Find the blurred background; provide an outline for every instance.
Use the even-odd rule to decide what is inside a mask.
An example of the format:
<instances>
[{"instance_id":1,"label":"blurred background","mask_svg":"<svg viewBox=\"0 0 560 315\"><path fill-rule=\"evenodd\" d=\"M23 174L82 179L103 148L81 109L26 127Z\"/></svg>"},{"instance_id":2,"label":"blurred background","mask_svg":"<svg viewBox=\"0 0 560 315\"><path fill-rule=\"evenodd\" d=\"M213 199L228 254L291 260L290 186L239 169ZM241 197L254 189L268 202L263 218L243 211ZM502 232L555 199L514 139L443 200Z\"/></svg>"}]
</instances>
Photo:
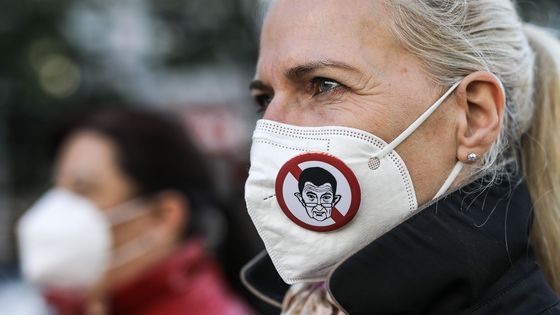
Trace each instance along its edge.
<instances>
[{"instance_id":1,"label":"blurred background","mask_svg":"<svg viewBox=\"0 0 560 315\"><path fill-rule=\"evenodd\" d=\"M0 266L8 266L14 263L12 223L52 182L51 176L50 135L58 122L82 112L100 108L135 107L172 111L187 123L190 133L196 140L200 148L214 160L216 175L221 177L221 197L228 198L238 188L227 184L231 181L242 182L246 166L250 136L255 115L248 89L258 51L258 8L256 0L172 0L160 1L130 0L108 1L102 0L30 1L1 1L0 19Z\"/></svg>"},{"instance_id":2,"label":"blurred background","mask_svg":"<svg viewBox=\"0 0 560 315\"><path fill-rule=\"evenodd\" d=\"M128 107L154 109L172 113L186 123L185 128L210 161L221 201L238 206L228 218L252 240L226 268L229 280L235 282L241 265L260 249L261 245L243 208L243 185L246 175L251 132L257 116L248 91L258 53L258 35L261 15L258 0L50 0L24 0L14 1L0 0L0 283L18 276L17 259L13 229L15 221L28 206L52 184L50 138L54 126L64 118L95 109ZM534 23L555 28L560 27L560 1L556 0L518 1L523 18ZM236 282L233 286L244 296L250 295Z\"/></svg>"},{"instance_id":3,"label":"blurred background","mask_svg":"<svg viewBox=\"0 0 560 315\"><path fill-rule=\"evenodd\" d=\"M243 207L243 184L246 176L251 132L257 115L248 91L258 51L259 5L257 0L117 0L60 0L46 1L32 0L14 1L0 0L0 284L13 281L19 275L14 226L20 216L52 183L52 135L60 122L84 112L108 108L137 108L169 112L185 122L185 128L210 162L221 202L232 205L228 225L238 227L244 238L252 242L238 246L238 253L221 253L228 279L242 296L249 297L238 281L239 268L261 249L261 244ZM15 289L12 294L21 297L24 291Z\"/></svg>"}]
</instances>

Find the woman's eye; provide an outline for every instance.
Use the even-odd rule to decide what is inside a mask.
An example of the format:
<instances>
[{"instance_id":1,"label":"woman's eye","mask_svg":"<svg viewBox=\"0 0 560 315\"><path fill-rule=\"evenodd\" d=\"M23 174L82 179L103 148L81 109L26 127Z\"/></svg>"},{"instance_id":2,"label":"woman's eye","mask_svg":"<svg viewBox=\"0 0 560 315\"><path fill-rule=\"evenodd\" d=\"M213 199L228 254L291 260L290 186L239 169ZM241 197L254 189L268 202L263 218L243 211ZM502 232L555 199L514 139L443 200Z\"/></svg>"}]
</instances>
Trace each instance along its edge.
<instances>
[{"instance_id":1,"label":"woman's eye","mask_svg":"<svg viewBox=\"0 0 560 315\"><path fill-rule=\"evenodd\" d=\"M271 102L272 100L272 96L268 94L262 94L258 95L255 95L254 98L255 102L257 106L257 112L262 113L263 113Z\"/></svg>"},{"instance_id":2,"label":"woman's eye","mask_svg":"<svg viewBox=\"0 0 560 315\"><path fill-rule=\"evenodd\" d=\"M330 79L324 78L318 77L320 78L315 78L311 81L313 85L314 94L316 95L332 91L338 88L342 87L342 85L336 81Z\"/></svg>"}]
</instances>

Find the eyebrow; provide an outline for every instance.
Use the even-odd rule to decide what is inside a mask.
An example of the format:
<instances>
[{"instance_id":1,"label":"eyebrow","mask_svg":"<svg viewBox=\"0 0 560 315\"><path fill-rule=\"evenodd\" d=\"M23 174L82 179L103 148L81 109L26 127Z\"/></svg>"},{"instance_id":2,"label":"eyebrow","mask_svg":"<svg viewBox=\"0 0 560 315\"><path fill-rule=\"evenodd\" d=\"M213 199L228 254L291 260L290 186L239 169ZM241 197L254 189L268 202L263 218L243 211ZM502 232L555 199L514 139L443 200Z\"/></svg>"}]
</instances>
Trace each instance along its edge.
<instances>
[{"instance_id":1,"label":"eyebrow","mask_svg":"<svg viewBox=\"0 0 560 315\"><path fill-rule=\"evenodd\" d=\"M348 71L357 72L357 69L345 63L336 61L328 60L322 60L320 61L316 61L303 64L289 69L284 72L284 76L290 80L297 80L309 73L320 69L327 68L335 68L344 70Z\"/></svg>"},{"instance_id":2,"label":"eyebrow","mask_svg":"<svg viewBox=\"0 0 560 315\"><path fill-rule=\"evenodd\" d=\"M326 68L334 68L341 69L346 71L355 72L359 72L358 69L348 64L341 62L327 59L325 60L315 61L302 64L286 70L283 75L289 80L292 81L296 81L300 79L311 72ZM270 89L270 86L259 80L253 80L249 86L250 90L256 89L261 90L265 90Z\"/></svg>"},{"instance_id":3,"label":"eyebrow","mask_svg":"<svg viewBox=\"0 0 560 315\"><path fill-rule=\"evenodd\" d=\"M270 86L259 80L254 80L250 83L249 88L251 90L269 90L270 88Z\"/></svg>"}]
</instances>

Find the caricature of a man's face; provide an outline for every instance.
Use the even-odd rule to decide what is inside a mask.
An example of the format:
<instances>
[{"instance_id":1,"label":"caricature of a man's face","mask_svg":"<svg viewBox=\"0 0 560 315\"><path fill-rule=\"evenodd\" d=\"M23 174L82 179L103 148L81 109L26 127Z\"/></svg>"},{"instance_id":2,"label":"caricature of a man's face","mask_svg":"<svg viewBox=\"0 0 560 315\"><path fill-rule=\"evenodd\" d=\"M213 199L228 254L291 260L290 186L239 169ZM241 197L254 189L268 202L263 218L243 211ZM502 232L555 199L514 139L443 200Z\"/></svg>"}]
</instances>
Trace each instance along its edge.
<instances>
[{"instance_id":1,"label":"caricature of a man's face","mask_svg":"<svg viewBox=\"0 0 560 315\"><path fill-rule=\"evenodd\" d=\"M295 195L303 206L304 206L309 217L319 221L323 221L331 217L333 209L340 199L341 195L335 195L336 183L334 182L328 182L320 181L323 183L319 185L310 181L305 181L299 192L295 193ZM331 181L335 181L333 177Z\"/></svg>"},{"instance_id":2,"label":"caricature of a man's face","mask_svg":"<svg viewBox=\"0 0 560 315\"><path fill-rule=\"evenodd\" d=\"M328 183L318 186L310 182L306 182L303 191L298 194L299 200L306 209L306 211L309 217L319 221L323 221L332 216L332 209L340 197L333 194L332 186Z\"/></svg>"}]
</instances>

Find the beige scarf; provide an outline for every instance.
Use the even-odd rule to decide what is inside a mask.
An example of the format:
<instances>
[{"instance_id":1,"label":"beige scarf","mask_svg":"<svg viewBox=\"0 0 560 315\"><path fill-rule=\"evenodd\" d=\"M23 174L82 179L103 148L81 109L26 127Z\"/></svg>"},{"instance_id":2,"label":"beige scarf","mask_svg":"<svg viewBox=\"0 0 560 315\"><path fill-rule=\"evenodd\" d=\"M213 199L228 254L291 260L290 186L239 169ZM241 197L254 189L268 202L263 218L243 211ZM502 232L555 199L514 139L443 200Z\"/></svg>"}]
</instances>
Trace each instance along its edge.
<instances>
[{"instance_id":1,"label":"beige scarf","mask_svg":"<svg viewBox=\"0 0 560 315\"><path fill-rule=\"evenodd\" d=\"M324 283L299 283L291 286L284 298L281 315L347 315L337 307L336 304L328 292Z\"/></svg>"}]
</instances>

